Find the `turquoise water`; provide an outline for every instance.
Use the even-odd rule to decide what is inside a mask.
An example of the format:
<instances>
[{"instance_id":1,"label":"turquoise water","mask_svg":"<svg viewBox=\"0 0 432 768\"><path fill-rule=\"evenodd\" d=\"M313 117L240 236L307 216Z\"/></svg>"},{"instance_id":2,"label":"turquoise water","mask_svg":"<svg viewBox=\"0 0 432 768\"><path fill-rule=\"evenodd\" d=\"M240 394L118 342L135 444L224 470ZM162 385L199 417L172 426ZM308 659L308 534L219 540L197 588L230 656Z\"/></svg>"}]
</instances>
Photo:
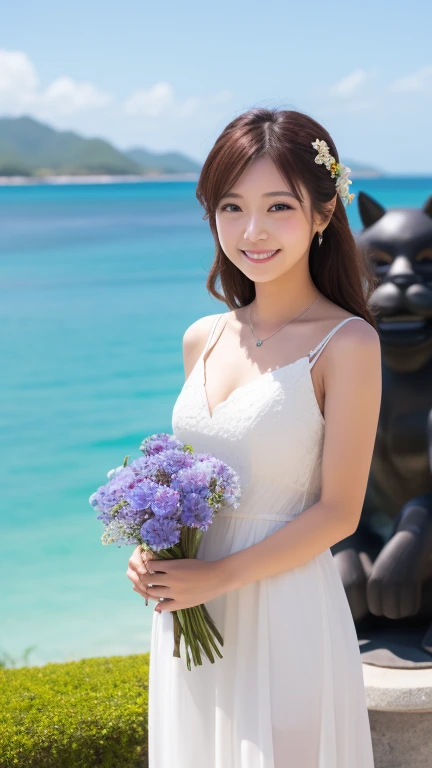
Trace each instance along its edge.
<instances>
[{"instance_id":1,"label":"turquoise water","mask_svg":"<svg viewBox=\"0 0 432 768\"><path fill-rule=\"evenodd\" d=\"M227 309L206 293L205 279L213 258L213 239L195 195L195 182L154 182L129 184L16 187L0 187L1 380L0 419L2 486L0 557L0 658L10 655L19 667L26 649L31 648L27 663L34 664L116 654L140 653L149 650L153 607L134 592L125 572L132 548L101 545L102 524L88 503L89 494L106 481L106 472L121 463L125 455L138 456L141 439L154 432L171 432L171 410L184 381L181 342L186 327L200 316ZM432 191L431 177L354 180L351 191L365 190L385 206L422 206ZM347 211L354 231L362 229L355 202Z\"/></svg>"}]
</instances>

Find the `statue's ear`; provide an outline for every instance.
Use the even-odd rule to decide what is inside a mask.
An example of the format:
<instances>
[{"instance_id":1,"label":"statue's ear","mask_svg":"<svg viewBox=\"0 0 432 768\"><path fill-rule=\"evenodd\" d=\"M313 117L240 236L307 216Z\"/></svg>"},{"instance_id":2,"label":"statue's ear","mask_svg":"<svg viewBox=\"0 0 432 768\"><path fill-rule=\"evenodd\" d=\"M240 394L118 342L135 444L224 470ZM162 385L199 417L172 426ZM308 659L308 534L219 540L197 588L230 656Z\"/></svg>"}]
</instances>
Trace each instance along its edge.
<instances>
[{"instance_id":1,"label":"statue's ear","mask_svg":"<svg viewBox=\"0 0 432 768\"><path fill-rule=\"evenodd\" d=\"M427 200L423 207L423 211L432 218L432 194Z\"/></svg>"},{"instance_id":2,"label":"statue's ear","mask_svg":"<svg viewBox=\"0 0 432 768\"><path fill-rule=\"evenodd\" d=\"M365 229L377 222L386 213L386 209L370 196L364 192L360 191L358 194L358 203L360 216Z\"/></svg>"}]
</instances>

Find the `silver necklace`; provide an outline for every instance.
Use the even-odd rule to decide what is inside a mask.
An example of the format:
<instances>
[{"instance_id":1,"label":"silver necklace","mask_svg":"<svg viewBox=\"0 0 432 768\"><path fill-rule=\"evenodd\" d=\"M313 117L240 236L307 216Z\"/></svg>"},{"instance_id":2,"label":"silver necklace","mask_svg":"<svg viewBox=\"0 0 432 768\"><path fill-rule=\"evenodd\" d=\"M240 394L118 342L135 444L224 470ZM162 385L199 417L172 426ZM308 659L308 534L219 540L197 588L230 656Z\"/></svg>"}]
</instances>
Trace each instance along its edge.
<instances>
[{"instance_id":1,"label":"silver necklace","mask_svg":"<svg viewBox=\"0 0 432 768\"><path fill-rule=\"evenodd\" d=\"M264 339L259 339L255 336L253 328L250 319L250 305L248 311L248 318L250 327L253 335L256 340L255 343L258 347L262 345L264 341L270 338L291 322L296 319L297 319L301 316L318 300L319 296L308 307L301 313L283 325L276 331L272 334Z\"/></svg>"}]
</instances>

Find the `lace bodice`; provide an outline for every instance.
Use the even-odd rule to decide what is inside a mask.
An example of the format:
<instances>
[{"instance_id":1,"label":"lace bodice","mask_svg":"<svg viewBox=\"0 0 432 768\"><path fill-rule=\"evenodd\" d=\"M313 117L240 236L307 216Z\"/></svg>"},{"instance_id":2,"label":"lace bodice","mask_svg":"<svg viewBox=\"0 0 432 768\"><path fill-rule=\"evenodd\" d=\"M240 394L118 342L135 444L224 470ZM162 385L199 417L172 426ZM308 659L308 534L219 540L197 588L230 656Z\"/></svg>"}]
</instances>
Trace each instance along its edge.
<instances>
[{"instance_id":1,"label":"lace bodice","mask_svg":"<svg viewBox=\"0 0 432 768\"><path fill-rule=\"evenodd\" d=\"M355 316L346 318L333 328L309 354L287 365L267 371L245 384L234 389L226 399L216 405L210 415L205 388L204 359L215 328L223 313L215 319L204 349L183 386L173 407L172 420L172 431L178 439L191 444L196 451L210 452L229 464L239 473L242 485L242 497L238 509L226 505L217 515L282 520L291 520L319 499L321 488L321 464L325 422L316 399L311 373L311 369L331 337L344 323L354 319L366 320Z\"/></svg>"}]
</instances>

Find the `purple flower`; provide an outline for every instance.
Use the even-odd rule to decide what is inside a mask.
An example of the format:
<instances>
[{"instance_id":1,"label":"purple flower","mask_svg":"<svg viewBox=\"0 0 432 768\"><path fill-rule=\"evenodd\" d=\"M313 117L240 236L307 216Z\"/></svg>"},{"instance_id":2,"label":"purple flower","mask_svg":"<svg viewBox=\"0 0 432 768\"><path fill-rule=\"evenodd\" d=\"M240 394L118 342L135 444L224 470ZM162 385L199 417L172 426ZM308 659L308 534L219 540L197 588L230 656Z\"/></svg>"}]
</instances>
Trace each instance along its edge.
<instances>
[{"instance_id":1,"label":"purple flower","mask_svg":"<svg viewBox=\"0 0 432 768\"><path fill-rule=\"evenodd\" d=\"M128 467L133 471L136 476L147 476L148 472L152 467L152 456L140 456L128 464Z\"/></svg>"},{"instance_id":2,"label":"purple flower","mask_svg":"<svg viewBox=\"0 0 432 768\"><path fill-rule=\"evenodd\" d=\"M114 518L120 522L126 527L133 528L139 527L152 515L151 511L141 509L137 510L125 503L118 511Z\"/></svg>"},{"instance_id":3,"label":"purple flower","mask_svg":"<svg viewBox=\"0 0 432 768\"><path fill-rule=\"evenodd\" d=\"M201 496L195 493L190 493L185 496L181 517L181 521L183 525L190 527L198 528L204 531L209 527L212 521L213 511L212 509Z\"/></svg>"},{"instance_id":4,"label":"purple flower","mask_svg":"<svg viewBox=\"0 0 432 768\"><path fill-rule=\"evenodd\" d=\"M196 493L202 495L207 496L209 492L209 480L208 473L204 470L199 465L195 464L194 466L180 470L172 481L171 487L181 491L183 494L190 493Z\"/></svg>"},{"instance_id":5,"label":"purple flower","mask_svg":"<svg viewBox=\"0 0 432 768\"><path fill-rule=\"evenodd\" d=\"M103 521L104 525L108 525L112 520L113 518L111 512L101 511L99 515L97 515L97 519Z\"/></svg>"},{"instance_id":6,"label":"purple flower","mask_svg":"<svg viewBox=\"0 0 432 768\"><path fill-rule=\"evenodd\" d=\"M157 516L162 517L172 517L176 516L180 513L179 504L180 493L178 491L174 490L167 486L159 486L159 488L156 492L151 505L152 509Z\"/></svg>"},{"instance_id":7,"label":"purple flower","mask_svg":"<svg viewBox=\"0 0 432 768\"><path fill-rule=\"evenodd\" d=\"M90 498L91 505L96 509L108 514L111 510L121 499L121 495L112 491L106 486L98 489Z\"/></svg>"},{"instance_id":8,"label":"purple flower","mask_svg":"<svg viewBox=\"0 0 432 768\"><path fill-rule=\"evenodd\" d=\"M166 433L158 433L145 438L140 445L140 450L146 455L158 453L169 448L182 449L183 443L173 436Z\"/></svg>"},{"instance_id":9,"label":"purple flower","mask_svg":"<svg viewBox=\"0 0 432 768\"><path fill-rule=\"evenodd\" d=\"M166 549L178 543L180 538L181 527L177 520L168 518L154 517L143 524L140 531L143 541L149 545L154 550Z\"/></svg>"},{"instance_id":10,"label":"purple flower","mask_svg":"<svg viewBox=\"0 0 432 768\"><path fill-rule=\"evenodd\" d=\"M127 488L134 483L135 479L135 475L128 465L123 468L108 482L107 487L112 490L122 490Z\"/></svg>"},{"instance_id":11,"label":"purple flower","mask_svg":"<svg viewBox=\"0 0 432 768\"><path fill-rule=\"evenodd\" d=\"M148 509L151 508L157 493L160 487L159 484L151 480L144 480L144 481L132 489L125 491L124 496L125 500L136 510Z\"/></svg>"},{"instance_id":12,"label":"purple flower","mask_svg":"<svg viewBox=\"0 0 432 768\"><path fill-rule=\"evenodd\" d=\"M169 474L173 474L184 468L191 467L194 465L195 461L194 457L190 453L173 449L169 449L158 454L158 459L161 465Z\"/></svg>"}]
</instances>

